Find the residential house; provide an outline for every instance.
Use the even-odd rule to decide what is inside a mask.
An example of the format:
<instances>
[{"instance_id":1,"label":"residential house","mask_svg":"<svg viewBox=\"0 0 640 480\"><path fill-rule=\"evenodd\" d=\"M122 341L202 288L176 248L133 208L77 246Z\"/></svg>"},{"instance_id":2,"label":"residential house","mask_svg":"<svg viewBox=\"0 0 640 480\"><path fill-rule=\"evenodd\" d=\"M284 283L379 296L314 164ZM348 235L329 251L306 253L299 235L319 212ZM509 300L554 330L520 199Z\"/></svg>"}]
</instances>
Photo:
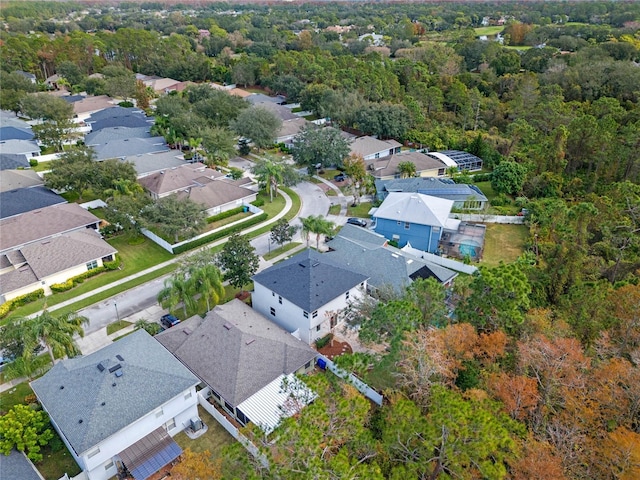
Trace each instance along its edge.
<instances>
[{"instance_id":1,"label":"residential house","mask_svg":"<svg viewBox=\"0 0 640 480\"><path fill-rule=\"evenodd\" d=\"M462 151L452 150L445 150L447 151L431 152L426 153L427 156L438 160L444 163L448 167L454 167L458 169L458 171L478 171L482 169L483 165L483 160L480 158L470 153Z\"/></svg>"},{"instance_id":2,"label":"residential house","mask_svg":"<svg viewBox=\"0 0 640 480\"><path fill-rule=\"evenodd\" d=\"M163 77L156 76L154 75L150 76L138 73L135 78L142 81L146 87L151 88L155 93L160 94L168 93L171 91L183 91L191 82L185 82Z\"/></svg>"},{"instance_id":3,"label":"residential house","mask_svg":"<svg viewBox=\"0 0 640 480\"><path fill-rule=\"evenodd\" d=\"M416 168L416 175L420 177L442 177L446 175L447 165L440 160L429 156L420 152L415 151L411 152L404 152L381 158L377 158L365 160L367 170L375 179L386 180L401 178L401 173L399 169L399 164L403 162L409 162L414 164Z\"/></svg>"},{"instance_id":4,"label":"residential house","mask_svg":"<svg viewBox=\"0 0 640 480\"><path fill-rule=\"evenodd\" d=\"M440 240L445 228L451 230L457 230L459 220L450 219L449 215L453 206L453 201L417 193L392 192L388 195L378 209L372 209L373 229L386 238L393 241L400 247L410 243L412 247L431 253L437 252Z\"/></svg>"},{"instance_id":5,"label":"residential house","mask_svg":"<svg viewBox=\"0 0 640 480\"><path fill-rule=\"evenodd\" d=\"M219 90L223 90L227 91L230 95L234 95L242 98L246 98L251 96L255 94L242 89L238 88L237 89L235 84L227 85L222 85L212 82L209 84L211 88L214 88Z\"/></svg>"},{"instance_id":6,"label":"residential house","mask_svg":"<svg viewBox=\"0 0 640 480\"><path fill-rule=\"evenodd\" d=\"M316 396L305 388L305 402L291 403L288 393L282 389L283 383L301 388L302 384L296 379L295 374L304 374L313 368L317 352L305 343L294 337L241 301L235 299L208 312L204 319L199 316L195 316L170 329L158 334L155 338L193 372L210 390L210 399L244 426L250 423L256 424L267 434L276 428L282 418L294 414L306 403Z\"/></svg>"},{"instance_id":7,"label":"residential house","mask_svg":"<svg viewBox=\"0 0 640 480\"><path fill-rule=\"evenodd\" d=\"M274 97L270 96L260 93L254 93L244 98L244 99L253 105L258 106L263 106L263 104L269 104L282 105L286 100L285 96L279 95Z\"/></svg>"},{"instance_id":8,"label":"residential house","mask_svg":"<svg viewBox=\"0 0 640 480\"><path fill-rule=\"evenodd\" d=\"M362 156L364 160L370 160L387 157L401 152L402 144L392 139L388 140L382 140L369 136L363 136L352 139L350 146L351 154L354 154Z\"/></svg>"},{"instance_id":9,"label":"residential house","mask_svg":"<svg viewBox=\"0 0 640 480\"><path fill-rule=\"evenodd\" d=\"M145 154L162 152L166 152L170 150L163 137L151 137L149 138L125 138L110 140L102 144L96 145L92 145L95 155L96 160L105 160L115 158L125 158L128 156ZM104 130L100 130L97 134Z\"/></svg>"},{"instance_id":10,"label":"residential house","mask_svg":"<svg viewBox=\"0 0 640 480\"><path fill-rule=\"evenodd\" d=\"M61 203L0 220L0 296L0 302L5 302L19 296L43 288L46 295L51 294L50 285L61 283L90 270L102 266L104 262L114 260L117 250L102 239L97 231L100 219L76 204Z\"/></svg>"},{"instance_id":11,"label":"residential house","mask_svg":"<svg viewBox=\"0 0 640 480\"><path fill-rule=\"evenodd\" d=\"M8 110L0 110L0 127L7 127L9 126L21 129L27 130L31 130L31 125L25 121L19 118L15 112Z\"/></svg>"},{"instance_id":12,"label":"residential house","mask_svg":"<svg viewBox=\"0 0 640 480\"><path fill-rule=\"evenodd\" d=\"M101 95L99 96L87 96L73 104L74 114L78 121L84 121L89 118L93 114L107 109L111 109L116 107L112 98L105 95Z\"/></svg>"},{"instance_id":13,"label":"residential house","mask_svg":"<svg viewBox=\"0 0 640 480\"><path fill-rule=\"evenodd\" d=\"M280 143L284 144L288 148L293 148L293 140L295 136L299 134L304 127L311 123L305 119L301 117L296 117L298 118L283 121L282 126L279 131L275 143Z\"/></svg>"},{"instance_id":14,"label":"residential house","mask_svg":"<svg viewBox=\"0 0 640 480\"><path fill-rule=\"evenodd\" d=\"M471 210L481 210L488 205L488 199L477 186L468 184L458 184L449 178L422 177L387 180L375 180L378 201L383 201L390 192L406 192L419 193L454 201L453 208Z\"/></svg>"},{"instance_id":15,"label":"residential house","mask_svg":"<svg viewBox=\"0 0 640 480\"><path fill-rule=\"evenodd\" d=\"M184 159L182 151L177 150L168 150L170 151L142 154L130 155L124 158L123 162L128 162L133 164L139 178L187 164Z\"/></svg>"},{"instance_id":16,"label":"residential house","mask_svg":"<svg viewBox=\"0 0 640 480\"><path fill-rule=\"evenodd\" d=\"M150 129L150 125L146 126L140 127L109 127L93 132L88 133L85 137L85 145L90 146L94 146L104 144L111 141L135 138L151 138Z\"/></svg>"},{"instance_id":17,"label":"residential house","mask_svg":"<svg viewBox=\"0 0 640 480\"><path fill-rule=\"evenodd\" d=\"M24 156L27 160L33 157L40 155L40 148L35 140L11 139L13 140L0 140L0 155L5 155L7 154Z\"/></svg>"},{"instance_id":18,"label":"residential house","mask_svg":"<svg viewBox=\"0 0 640 480\"><path fill-rule=\"evenodd\" d=\"M25 454L14 449L12 449L9 455L0 454L0 478L4 479L25 480L44 480L44 477L42 477L31 461L27 458Z\"/></svg>"},{"instance_id":19,"label":"residential house","mask_svg":"<svg viewBox=\"0 0 640 480\"><path fill-rule=\"evenodd\" d=\"M204 207L208 215L214 215L239 206L246 205L256 200L257 196L256 185L246 179L235 181L225 177L222 173L207 167L200 163L184 164L178 167L165 170L140 178L139 182L155 200L173 194L181 198L188 198Z\"/></svg>"},{"instance_id":20,"label":"residential house","mask_svg":"<svg viewBox=\"0 0 640 480\"><path fill-rule=\"evenodd\" d=\"M29 161L25 155L18 154L0 153L0 171L3 171L3 175L5 175L5 172L17 169L25 169L30 167Z\"/></svg>"},{"instance_id":21,"label":"residential house","mask_svg":"<svg viewBox=\"0 0 640 480\"><path fill-rule=\"evenodd\" d=\"M31 140L35 137L31 129L32 128L23 128L12 126L4 126L0 128L0 140L4 141L11 140Z\"/></svg>"},{"instance_id":22,"label":"residential house","mask_svg":"<svg viewBox=\"0 0 640 480\"><path fill-rule=\"evenodd\" d=\"M276 103L270 102L261 102L259 103L254 103L253 106L255 108L262 108L272 113L282 120L283 122L293 120L297 120L301 118L297 115L293 113L291 109L285 106Z\"/></svg>"},{"instance_id":23,"label":"residential house","mask_svg":"<svg viewBox=\"0 0 640 480\"><path fill-rule=\"evenodd\" d=\"M31 73L20 70L18 70L14 72L22 76L34 84L36 83L37 79L36 75L35 75Z\"/></svg>"},{"instance_id":24,"label":"residential house","mask_svg":"<svg viewBox=\"0 0 640 480\"><path fill-rule=\"evenodd\" d=\"M145 127L149 128L153 125L154 119L146 116L143 111L133 108L125 108L116 106L114 107L101 110L91 114L85 121L86 124L90 125L93 132L111 127L128 127L132 128L141 127Z\"/></svg>"},{"instance_id":25,"label":"residential house","mask_svg":"<svg viewBox=\"0 0 640 480\"><path fill-rule=\"evenodd\" d=\"M365 294L367 285L367 276L345 267L336 266L315 250L308 249L253 276L254 290L252 296L252 304L255 309L308 344L328 334L338 323L337 313L345 308L354 300Z\"/></svg>"},{"instance_id":26,"label":"residential house","mask_svg":"<svg viewBox=\"0 0 640 480\"><path fill-rule=\"evenodd\" d=\"M386 238L381 235L364 228L346 224L334 238L327 243L329 250L325 255L336 265L351 269L369 277L367 284L369 291L387 288L391 288L397 293L402 293L414 280L433 278L446 287L451 287L458 273L391 246Z\"/></svg>"},{"instance_id":27,"label":"residential house","mask_svg":"<svg viewBox=\"0 0 640 480\"><path fill-rule=\"evenodd\" d=\"M58 204L67 202L64 198L43 186L36 186L29 188L22 188L6 191L0 191L0 219L9 218L27 212Z\"/></svg>"},{"instance_id":28,"label":"residential house","mask_svg":"<svg viewBox=\"0 0 640 480\"><path fill-rule=\"evenodd\" d=\"M0 163L0 170L3 170L0 176L0 192L43 185L43 179L38 174L38 173L32 170L26 170L6 169L2 168Z\"/></svg>"},{"instance_id":29,"label":"residential house","mask_svg":"<svg viewBox=\"0 0 640 480\"><path fill-rule=\"evenodd\" d=\"M137 480L146 479L183 453L172 437L191 425L192 420L198 420L196 386L201 382L186 367L144 330L140 329L114 343L91 354L64 360L56 364L45 375L30 384L43 408L49 415L53 426L88 480L105 480L115 477L124 467Z\"/></svg>"}]
</instances>

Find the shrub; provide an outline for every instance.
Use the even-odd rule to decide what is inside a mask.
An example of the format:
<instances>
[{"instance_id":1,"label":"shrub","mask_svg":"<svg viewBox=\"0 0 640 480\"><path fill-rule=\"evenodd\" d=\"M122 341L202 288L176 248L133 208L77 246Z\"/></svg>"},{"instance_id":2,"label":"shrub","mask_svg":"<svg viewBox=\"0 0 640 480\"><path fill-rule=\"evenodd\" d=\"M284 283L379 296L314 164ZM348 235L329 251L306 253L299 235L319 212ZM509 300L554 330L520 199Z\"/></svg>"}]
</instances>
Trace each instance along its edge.
<instances>
[{"instance_id":1,"label":"shrub","mask_svg":"<svg viewBox=\"0 0 640 480\"><path fill-rule=\"evenodd\" d=\"M475 183L489 181L491 180L491 173L481 173L473 175L473 182Z\"/></svg>"},{"instance_id":2,"label":"shrub","mask_svg":"<svg viewBox=\"0 0 640 480\"><path fill-rule=\"evenodd\" d=\"M0 318L3 318L9 313L17 308L32 302L44 296L44 289L39 289L35 291L15 298L11 300L0 305Z\"/></svg>"},{"instance_id":3,"label":"shrub","mask_svg":"<svg viewBox=\"0 0 640 480\"><path fill-rule=\"evenodd\" d=\"M70 290L72 288L75 286L73 281L70 279L65 282L61 283L53 284L50 287L53 292L58 293Z\"/></svg>"},{"instance_id":4,"label":"shrub","mask_svg":"<svg viewBox=\"0 0 640 480\"><path fill-rule=\"evenodd\" d=\"M134 106L132 102L127 101L123 101L118 103L118 106L125 108L131 108Z\"/></svg>"},{"instance_id":5,"label":"shrub","mask_svg":"<svg viewBox=\"0 0 640 480\"><path fill-rule=\"evenodd\" d=\"M252 205L259 208L259 207L264 206L265 202L266 201L262 198L259 198L252 202L251 201L251 205Z\"/></svg>"},{"instance_id":6,"label":"shrub","mask_svg":"<svg viewBox=\"0 0 640 480\"><path fill-rule=\"evenodd\" d=\"M491 200L491 205L494 206L502 206L507 205L511 202L510 201L507 196L503 193L499 193L501 194L496 195L492 201Z\"/></svg>"},{"instance_id":7,"label":"shrub","mask_svg":"<svg viewBox=\"0 0 640 480\"><path fill-rule=\"evenodd\" d=\"M264 213L254 217L249 220L225 229L214 232L211 234L198 239L173 248L173 253L178 254L206 244L218 239L229 236L246 228L262 222L268 218L268 214Z\"/></svg>"},{"instance_id":8,"label":"shrub","mask_svg":"<svg viewBox=\"0 0 640 480\"><path fill-rule=\"evenodd\" d=\"M221 213L207 218L206 221L208 223L213 223L217 221L222 220L243 212L243 207L241 206Z\"/></svg>"},{"instance_id":9,"label":"shrub","mask_svg":"<svg viewBox=\"0 0 640 480\"><path fill-rule=\"evenodd\" d=\"M37 166L38 164L38 160L33 158L32 157L29 161L30 166L33 167Z\"/></svg>"},{"instance_id":10,"label":"shrub","mask_svg":"<svg viewBox=\"0 0 640 480\"><path fill-rule=\"evenodd\" d=\"M318 349L320 349L328 345L332 338L332 334L329 334L324 337L319 339L315 342L317 350Z\"/></svg>"},{"instance_id":11,"label":"shrub","mask_svg":"<svg viewBox=\"0 0 640 480\"><path fill-rule=\"evenodd\" d=\"M108 262L103 262L103 265L106 271L112 271L117 269L120 267L120 263L116 258L116 260Z\"/></svg>"}]
</instances>

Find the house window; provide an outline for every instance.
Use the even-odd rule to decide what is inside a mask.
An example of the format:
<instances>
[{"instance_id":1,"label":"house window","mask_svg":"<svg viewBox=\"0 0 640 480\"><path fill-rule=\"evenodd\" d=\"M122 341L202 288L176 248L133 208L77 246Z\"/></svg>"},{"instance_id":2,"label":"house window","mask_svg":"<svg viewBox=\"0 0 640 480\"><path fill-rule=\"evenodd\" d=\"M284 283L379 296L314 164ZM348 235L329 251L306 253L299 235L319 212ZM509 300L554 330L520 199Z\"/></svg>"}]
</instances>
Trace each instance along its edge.
<instances>
[{"instance_id":1,"label":"house window","mask_svg":"<svg viewBox=\"0 0 640 480\"><path fill-rule=\"evenodd\" d=\"M316 332L319 332L321 330L321 326L320 324L316 326Z\"/></svg>"},{"instance_id":2,"label":"house window","mask_svg":"<svg viewBox=\"0 0 640 480\"><path fill-rule=\"evenodd\" d=\"M211 393L212 396L218 400L220 400L220 395L216 392L212 390Z\"/></svg>"},{"instance_id":3,"label":"house window","mask_svg":"<svg viewBox=\"0 0 640 480\"><path fill-rule=\"evenodd\" d=\"M318 315L318 311L314 311L312 315L312 318L316 318Z\"/></svg>"},{"instance_id":4,"label":"house window","mask_svg":"<svg viewBox=\"0 0 640 480\"><path fill-rule=\"evenodd\" d=\"M165 425L166 432L167 431L173 430L176 426L175 418L170 419Z\"/></svg>"},{"instance_id":5,"label":"house window","mask_svg":"<svg viewBox=\"0 0 640 480\"><path fill-rule=\"evenodd\" d=\"M275 297L275 292L272 292L272 296Z\"/></svg>"},{"instance_id":6,"label":"house window","mask_svg":"<svg viewBox=\"0 0 640 480\"><path fill-rule=\"evenodd\" d=\"M380 158L380 153L376 153L374 157L375 158L377 159Z\"/></svg>"},{"instance_id":7,"label":"house window","mask_svg":"<svg viewBox=\"0 0 640 480\"><path fill-rule=\"evenodd\" d=\"M158 418L162 416L163 414L164 413L162 408L161 408L155 412L155 417Z\"/></svg>"},{"instance_id":8,"label":"house window","mask_svg":"<svg viewBox=\"0 0 640 480\"><path fill-rule=\"evenodd\" d=\"M305 311L303 313L304 318L309 318L309 312Z\"/></svg>"},{"instance_id":9,"label":"house window","mask_svg":"<svg viewBox=\"0 0 640 480\"><path fill-rule=\"evenodd\" d=\"M398 220L397 223L398 227L399 226L403 223L402 222Z\"/></svg>"},{"instance_id":10,"label":"house window","mask_svg":"<svg viewBox=\"0 0 640 480\"><path fill-rule=\"evenodd\" d=\"M410 228L410 224L409 222L405 222L404 224L404 228L405 230L409 230Z\"/></svg>"},{"instance_id":11,"label":"house window","mask_svg":"<svg viewBox=\"0 0 640 480\"><path fill-rule=\"evenodd\" d=\"M232 405L225 401L225 407L230 413L235 414L234 409L234 407Z\"/></svg>"},{"instance_id":12,"label":"house window","mask_svg":"<svg viewBox=\"0 0 640 480\"><path fill-rule=\"evenodd\" d=\"M87 458L91 458L99 454L100 452L100 448L97 448L92 451L88 453Z\"/></svg>"},{"instance_id":13,"label":"house window","mask_svg":"<svg viewBox=\"0 0 640 480\"><path fill-rule=\"evenodd\" d=\"M99 267L98 266L97 260L92 260L94 261L89 262L86 264L87 270L91 270Z\"/></svg>"},{"instance_id":14,"label":"house window","mask_svg":"<svg viewBox=\"0 0 640 480\"><path fill-rule=\"evenodd\" d=\"M113 461L109 461L104 467L105 471L107 471L113 468L114 466L114 465Z\"/></svg>"},{"instance_id":15,"label":"house window","mask_svg":"<svg viewBox=\"0 0 640 480\"><path fill-rule=\"evenodd\" d=\"M348 290L345 294L345 299L347 300L349 299L350 293Z\"/></svg>"},{"instance_id":16,"label":"house window","mask_svg":"<svg viewBox=\"0 0 640 480\"><path fill-rule=\"evenodd\" d=\"M444 168L440 168L439 170L438 168L438 176L442 176L445 175L445 170Z\"/></svg>"},{"instance_id":17,"label":"house window","mask_svg":"<svg viewBox=\"0 0 640 480\"><path fill-rule=\"evenodd\" d=\"M277 315L276 314L275 308L273 307L271 307L270 310L270 314L273 316Z\"/></svg>"},{"instance_id":18,"label":"house window","mask_svg":"<svg viewBox=\"0 0 640 480\"><path fill-rule=\"evenodd\" d=\"M280 295L278 298L279 304L282 304L282 298Z\"/></svg>"},{"instance_id":19,"label":"house window","mask_svg":"<svg viewBox=\"0 0 640 480\"><path fill-rule=\"evenodd\" d=\"M305 369L309 369L311 365L311 361L307 362L305 365Z\"/></svg>"},{"instance_id":20,"label":"house window","mask_svg":"<svg viewBox=\"0 0 640 480\"><path fill-rule=\"evenodd\" d=\"M187 400L191 398L192 397L192 393L190 390L188 393L184 395L184 399Z\"/></svg>"}]
</instances>

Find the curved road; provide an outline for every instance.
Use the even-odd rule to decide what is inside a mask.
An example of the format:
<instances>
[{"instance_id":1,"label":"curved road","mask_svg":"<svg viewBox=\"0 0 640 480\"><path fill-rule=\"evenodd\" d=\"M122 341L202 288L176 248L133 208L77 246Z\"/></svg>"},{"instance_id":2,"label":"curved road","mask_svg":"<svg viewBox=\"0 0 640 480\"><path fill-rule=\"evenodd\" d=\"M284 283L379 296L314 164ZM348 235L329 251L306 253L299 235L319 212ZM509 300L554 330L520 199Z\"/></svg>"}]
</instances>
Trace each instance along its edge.
<instances>
[{"instance_id":1,"label":"curved road","mask_svg":"<svg viewBox=\"0 0 640 480\"><path fill-rule=\"evenodd\" d=\"M89 324L85 329L85 334L89 335L101 329L119 318L123 319L128 317L143 318L151 321L157 319L161 310L156 299L157 295L162 288L164 280L169 276L165 275L103 301L81 310L77 313L89 318ZM330 205L329 199L317 185L309 182L302 182L292 189L300 196L302 206L298 216L321 215L326 216ZM262 255L269 251L269 233L265 233L250 242L256 249L258 254ZM291 223L295 225L301 225L297 217ZM295 238L300 239L300 231Z\"/></svg>"}]
</instances>

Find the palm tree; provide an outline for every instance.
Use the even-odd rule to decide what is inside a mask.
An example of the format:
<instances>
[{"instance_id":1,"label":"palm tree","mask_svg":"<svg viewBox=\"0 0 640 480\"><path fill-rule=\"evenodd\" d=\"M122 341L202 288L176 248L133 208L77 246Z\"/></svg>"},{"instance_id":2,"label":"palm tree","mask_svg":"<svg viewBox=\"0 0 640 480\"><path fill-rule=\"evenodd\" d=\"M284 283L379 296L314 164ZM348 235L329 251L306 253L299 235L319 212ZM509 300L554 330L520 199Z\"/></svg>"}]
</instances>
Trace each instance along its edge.
<instances>
[{"instance_id":1,"label":"palm tree","mask_svg":"<svg viewBox=\"0 0 640 480\"><path fill-rule=\"evenodd\" d=\"M306 234L307 242L308 247L310 233L316 234L317 245L317 249L319 249L319 244L321 235L330 235L333 231L335 227L334 223L319 215L317 216L311 215L305 218L300 218L302 225L302 230L303 234Z\"/></svg>"},{"instance_id":2,"label":"palm tree","mask_svg":"<svg viewBox=\"0 0 640 480\"><path fill-rule=\"evenodd\" d=\"M252 173L256 175L259 181L260 185L265 187L270 196L271 203L275 195L277 195L279 185L289 186L294 185L298 182L300 178L294 167L286 163L281 159L272 155L266 155L257 161L252 169Z\"/></svg>"},{"instance_id":3,"label":"palm tree","mask_svg":"<svg viewBox=\"0 0 640 480\"><path fill-rule=\"evenodd\" d=\"M148 321L148 320L142 318L136 321L134 326L134 330L138 330L142 329L151 335L155 335L159 332L161 327L158 323Z\"/></svg>"},{"instance_id":4,"label":"palm tree","mask_svg":"<svg viewBox=\"0 0 640 480\"><path fill-rule=\"evenodd\" d=\"M82 326L89 324L89 319L74 312L67 313L59 316L55 316L45 309L41 314L33 318L20 318L15 320L22 330L23 334L23 356L27 362L31 360L39 345L44 344L50 356L52 363L56 363L56 357L61 358L65 356L73 357L81 353L74 340L75 334L84 337L84 330Z\"/></svg>"},{"instance_id":5,"label":"palm tree","mask_svg":"<svg viewBox=\"0 0 640 480\"><path fill-rule=\"evenodd\" d=\"M207 304L207 311L210 311L212 307L218 304L225 294L225 290L222 283L222 277L220 271L215 265L210 264L196 269L191 272L190 279L192 283L192 290L195 294L199 294L201 298L204 297Z\"/></svg>"},{"instance_id":6,"label":"palm tree","mask_svg":"<svg viewBox=\"0 0 640 480\"><path fill-rule=\"evenodd\" d=\"M187 308L195 308L195 303L193 297L192 287L191 283L185 275L184 273L179 272L164 281L164 287L159 293L157 297L158 302L165 308L167 308L172 312L181 302L182 304L185 318L188 316Z\"/></svg>"},{"instance_id":7,"label":"palm tree","mask_svg":"<svg viewBox=\"0 0 640 480\"><path fill-rule=\"evenodd\" d=\"M416 169L416 165L412 162L408 161L404 161L399 163L397 168L399 173L400 173L402 178L408 178L415 177L417 173Z\"/></svg>"}]
</instances>

